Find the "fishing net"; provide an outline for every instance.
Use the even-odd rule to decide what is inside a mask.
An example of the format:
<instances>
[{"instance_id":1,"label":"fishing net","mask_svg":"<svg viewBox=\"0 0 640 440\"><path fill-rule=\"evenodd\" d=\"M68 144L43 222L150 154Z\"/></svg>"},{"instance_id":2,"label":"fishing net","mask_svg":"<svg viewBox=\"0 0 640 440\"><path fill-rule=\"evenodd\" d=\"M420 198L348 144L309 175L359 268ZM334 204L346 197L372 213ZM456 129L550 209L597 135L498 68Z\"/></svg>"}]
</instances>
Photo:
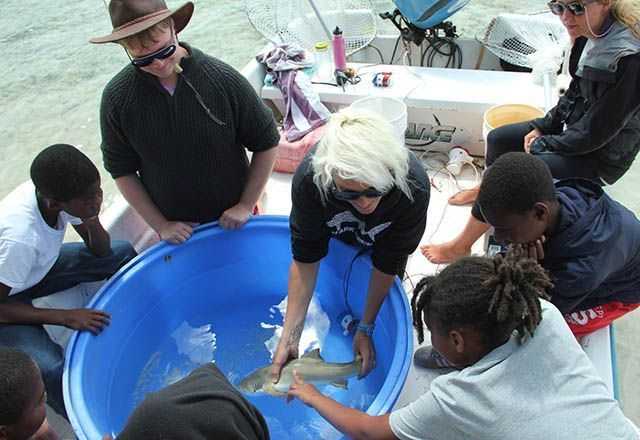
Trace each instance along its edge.
<instances>
[{"instance_id":1,"label":"fishing net","mask_svg":"<svg viewBox=\"0 0 640 440\"><path fill-rule=\"evenodd\" d=\"M545 108L549 110L553 106L552 88L555 83L557 73L562 63L565 51L569 46L570 39L568 34L558 18L548 13L531 15L511 14L504 13L493 18L484 33L477 38L486 48L502 60L511 64L532 69L535 82L544 86L545 98Z\"/></svg>"},{"instance_id":2,"label":"fishing net","mask_svg":"<svg viewBox=\"0 0 640 440\"><path fill-rule=\"evenodd\" d=\"M331 32L337 25L343 32L347 56L367 46L374 38L377 30L376 17L370 0L245 0L245 9L249 20L255 29L267 39L276 44L295 43L311 51L317 42L330 40L330 36L327 31Z\"/></svg>"},{"instance_id":3,"label":"fishing net","mask_svg":"<svg viewBox=\"0 0 640 440\"><path fill-rule=\"evenodd\" d=\"M484 46L501 59L509 63L524 67L534 68L540 63L555 63L558 67L562 61L563 53L569 42L568 34L558 18L550 14L522 15L505 13L493 18L482 36L478 38Z\"/></svg>"}]
</instances>

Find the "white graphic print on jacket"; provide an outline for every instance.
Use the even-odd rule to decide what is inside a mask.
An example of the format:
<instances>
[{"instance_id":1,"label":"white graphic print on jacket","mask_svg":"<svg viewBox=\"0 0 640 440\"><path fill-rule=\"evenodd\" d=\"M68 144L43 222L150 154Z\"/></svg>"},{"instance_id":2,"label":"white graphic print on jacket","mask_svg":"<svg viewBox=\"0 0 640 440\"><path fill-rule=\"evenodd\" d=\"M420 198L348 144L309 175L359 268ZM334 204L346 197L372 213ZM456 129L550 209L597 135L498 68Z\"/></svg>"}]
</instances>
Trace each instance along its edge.
<instances>
[{"instance_id":1,"label":"white graphic print on jacket","mask_svg":"<svg viewBox=\"0 0 640 440\"><path fill-rule=\"evenodd\" d=\"M393 222L386 222L375 226L368 231L366 229L366 224L361 220L357 218L349 211L344 211L337 214L327 222L327 226L331 229L331 234L336 236L348 232L353 232L355 237L358 242L365 246L371 246L374 244L376 236L390 226Z\"/></svg>"}]
</instances>

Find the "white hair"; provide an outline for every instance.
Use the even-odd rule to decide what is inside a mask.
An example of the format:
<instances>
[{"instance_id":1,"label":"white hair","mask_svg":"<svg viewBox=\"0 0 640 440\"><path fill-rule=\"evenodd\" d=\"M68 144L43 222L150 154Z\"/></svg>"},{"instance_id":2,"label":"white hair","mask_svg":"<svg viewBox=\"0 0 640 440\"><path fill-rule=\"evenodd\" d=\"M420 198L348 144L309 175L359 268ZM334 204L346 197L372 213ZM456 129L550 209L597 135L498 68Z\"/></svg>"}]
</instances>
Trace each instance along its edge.
<instances>
[{"instance_id":1,"label":"white hair","mask_svg":"<svg viewBox=\"0 0 640 440\"><path fill-rule=\"evenodd\" d=\"M389 191L394 186L398 188L411 200L413 199L408 181L409 163L409 151L396 136L390 123L374 113L347 107L332 115L312 159L313 181L320 191L323 201L327 201L327 194L333 186L335 177L345 180L353 180L383 192Z\"/></svg>"}]
</instances>

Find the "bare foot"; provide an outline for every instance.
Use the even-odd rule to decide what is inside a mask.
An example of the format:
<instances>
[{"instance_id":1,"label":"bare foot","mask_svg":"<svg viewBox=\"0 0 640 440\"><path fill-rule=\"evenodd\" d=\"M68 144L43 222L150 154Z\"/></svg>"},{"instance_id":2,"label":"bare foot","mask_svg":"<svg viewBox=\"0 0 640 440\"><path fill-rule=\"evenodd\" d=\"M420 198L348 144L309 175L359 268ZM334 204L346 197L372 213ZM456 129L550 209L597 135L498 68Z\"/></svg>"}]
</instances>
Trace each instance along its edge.
<instances>
[{"instance_id":1,"label":"bare foot","mask_svg":"<svg viewBox=\"0 0 640 440\"><path fill-rule=\"evenodd\" d=\"M457 193L448 199L448 203L451 205L466 205L474 203L478 196L479 192L479 186L468 190L464 190Z\"/></svg>"},{"instance_id":2,"label":"bare foot","mask_svg":"<svg viewBox=\"0 0 640 440\"><path fill-rule=\"evenodd\" d=\"M454 240L436 245L430 244L419 247L422 253L431 263L438 264L450 263L464 256L470 255L471 251L470 247L461 246Z\"/></svg>"}]
</instances>

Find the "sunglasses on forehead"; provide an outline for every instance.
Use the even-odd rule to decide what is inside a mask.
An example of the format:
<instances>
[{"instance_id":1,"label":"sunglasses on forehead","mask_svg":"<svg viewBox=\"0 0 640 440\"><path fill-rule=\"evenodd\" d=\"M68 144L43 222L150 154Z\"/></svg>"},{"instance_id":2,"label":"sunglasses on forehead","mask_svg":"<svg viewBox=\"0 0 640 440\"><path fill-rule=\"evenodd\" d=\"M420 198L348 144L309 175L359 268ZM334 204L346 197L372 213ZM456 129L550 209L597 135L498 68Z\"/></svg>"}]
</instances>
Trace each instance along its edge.
<instances>
[{"instance_id":1,"label":"sunglasses on forehead","mask_svg":"<svg viewBox=\"0 0 640 440\"><path fill-rule=\"evenodd\" d=\"M171 44L155 52L140 58L131 58L131 62L134 66L139 67L144 67L148 66L153 63L156 59L161 60L168 58L174 54L177 48L175 44Z\"/></svg>"},{"instance_id":2,"label":"sunglasses on forehead","mask_svg":"<svg viewBox=\"0 0 640 440\"><path fill-rule=\"evenodd\" d=\"M572 1L568 3L564 3L554 0L547 4L551 12L555 15L560 16L564 14L565 10L567 10L575 16L580 16L585 14L587 5L594 2L595 0Z\"/></svg>"},{"instance_id":3,"label":"sunglasses on forehead","mask_svg":"<svg viewBox=\"0 0 640 440\"><path fill-rule=\"evenodd\" d=\"M333 196L338 200L343 201L352 201L357 199L361 197L373 198L380 197L386 194L386 192L380 191L372 187L367 188L361 191L346 190L342 190L334 186L331 191Z\"/></svg>"}]
</instances>

